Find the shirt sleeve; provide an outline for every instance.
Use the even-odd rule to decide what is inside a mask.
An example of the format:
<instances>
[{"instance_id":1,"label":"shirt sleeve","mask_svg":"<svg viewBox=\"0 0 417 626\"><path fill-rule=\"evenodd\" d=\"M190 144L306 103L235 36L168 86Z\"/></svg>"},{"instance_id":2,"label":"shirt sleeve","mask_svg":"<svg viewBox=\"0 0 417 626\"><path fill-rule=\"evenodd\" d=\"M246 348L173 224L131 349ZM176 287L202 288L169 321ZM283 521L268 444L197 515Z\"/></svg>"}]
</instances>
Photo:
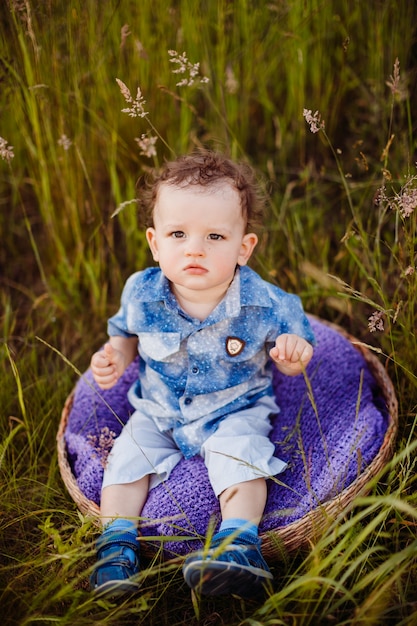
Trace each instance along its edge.
<instances>
[{"instance_id":1,"label":"shirt sleeve","mask_svg":"<svg viewBox=\"0 0 417 626\"><path fill-rule=\"evenodd\" d=\"M282 334L294 334L303 338L315 347L316 343L314 334L308 318L304 311L300 297L295 294L288 293L279 288L268 283L267 288L271 299L273 324L268 339L269 342L275 343L276 337Z\"/></svg>"},{"instance_id":2,"label":"shirt sleeve","mask_svg":"<svg viewBox=\"0 0 417 626\"><path fill-rule=\"evenodd\" d=\"M128 331L128 317L127 315L128 307L132 300L132 294L136 287L139 276L142 272L137 272L130 276L126 282L122 292L120 307L116 314L109 318L107 326L107 331L109 336L119 336L128 338L138 336L135 334Z\"/></svg>"},{"instance_id":3,"label":"shirt sleeve","mask_svg":"<svg viewBox=\"0 0 417 626\"><path fill-rule=\"evenodd\" d=\"M284 311L284 315L281 324L281 334L286 333L295 334L303 338L312 345L316 345L315 337L309 321L304 311L301 300L296 294L286 294L285 300L282 304Z\"/></svg>"}]
</instances>

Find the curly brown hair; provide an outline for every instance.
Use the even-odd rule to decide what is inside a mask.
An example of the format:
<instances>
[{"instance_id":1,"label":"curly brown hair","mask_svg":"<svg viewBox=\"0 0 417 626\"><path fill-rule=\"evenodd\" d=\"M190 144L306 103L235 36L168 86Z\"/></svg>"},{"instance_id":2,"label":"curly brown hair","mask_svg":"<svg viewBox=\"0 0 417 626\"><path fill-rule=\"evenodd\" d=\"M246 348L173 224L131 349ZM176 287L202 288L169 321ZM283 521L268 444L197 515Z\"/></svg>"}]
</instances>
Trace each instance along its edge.
<instances>
[{"instance_id":1,"label":"curly brown hair","mask_svg":"<svg viewBox=\"0 0 417 626\"><path fill-rule=\"evenodd\" d=\"M145 227L153 226L153 213L160 186L164 184L181 187L196 185L208 187L223 182L229 182L239 194L243 217L246 221L246 232L260 228L262 224L264 198L252 167L245 162L235 162L224 155L207 149L201 149L190 154L165 163L162 169L158 171L154 171L138 181L138 199L141 221Z\"/></svg>"}]
</instances>

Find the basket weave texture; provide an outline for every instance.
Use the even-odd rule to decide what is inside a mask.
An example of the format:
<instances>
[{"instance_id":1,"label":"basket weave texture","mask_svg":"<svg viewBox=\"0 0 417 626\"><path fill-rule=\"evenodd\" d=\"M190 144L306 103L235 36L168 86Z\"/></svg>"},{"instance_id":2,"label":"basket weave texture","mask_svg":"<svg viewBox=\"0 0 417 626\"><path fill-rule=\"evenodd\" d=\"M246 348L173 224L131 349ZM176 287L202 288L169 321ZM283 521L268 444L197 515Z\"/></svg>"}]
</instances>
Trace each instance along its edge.
<instances>
[{"instance_id":1,"label":"basket weave texture","mask_svg":"<svg viewBox=\"0 0 417 626\"><path fill-rule=\"evenodd\" d=\"M273 558L313 541L358 495L366 492L372 478L378 475L392 455L398 426L397 402L391 380L377 357L339 327L315 318L310 318L319 343L307 372L307 383L302 376L292 378L284 377L277 372L274 376L274 386L281 412L274 423L271 438L277 445L277 456L289 461L289 469L269 482L268 502L260 528L264 555ZM137 375L135 365L120 384L116 398L108 394L102 403L88 371L69 396L63 409L57 435L58 462L62 478L70 495L82 513L98 517L102 467L90 442L104 425L109 423L115 411L125 423L129 415L124 406L119 410L128 388ZM164 559L181 556L198 547L213 516L219 518L218 503L211 490L202 458L194 457L188 461L182 460L166 482L151 491L143 512L142 538L145 553L152 554L162 549Z\"/></svg>"}]
</instances>

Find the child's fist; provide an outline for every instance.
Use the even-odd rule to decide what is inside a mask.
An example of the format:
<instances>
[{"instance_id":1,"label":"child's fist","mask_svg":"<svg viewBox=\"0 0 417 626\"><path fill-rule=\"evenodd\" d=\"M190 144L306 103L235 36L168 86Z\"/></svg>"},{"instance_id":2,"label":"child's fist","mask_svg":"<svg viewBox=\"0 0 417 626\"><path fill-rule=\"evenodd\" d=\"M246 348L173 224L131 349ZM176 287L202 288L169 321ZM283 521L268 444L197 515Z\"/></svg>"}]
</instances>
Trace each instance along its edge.
<instances>
[{"instance_id":1,"label":"child's fist","mask_svg":"<svg viewBox=\"0 0 417 626\"><path fill-rule=\"evenodd\" d=\"M270 352L270 356L275 363L278 369L283 373L289 375L296 375L301 373L311 360L313 353L313 347L305 339L294 334L281 334L276 340L275 345Z\"/></svg>"},{"instance_id":2,"label":"child's fist","mask_svg":"<svg viewBox=\"0 0 417 626\"><path fill-rule=\"evenodd\" d=\"M91 362L91 369L94 378L98 385L103 389L109 389L115 385L120 375L119 372L123 372L122 365L123 356L119 351L115 350L110 343L106 343L102 350L92 355Z\"/></svg>"}]
</instances>

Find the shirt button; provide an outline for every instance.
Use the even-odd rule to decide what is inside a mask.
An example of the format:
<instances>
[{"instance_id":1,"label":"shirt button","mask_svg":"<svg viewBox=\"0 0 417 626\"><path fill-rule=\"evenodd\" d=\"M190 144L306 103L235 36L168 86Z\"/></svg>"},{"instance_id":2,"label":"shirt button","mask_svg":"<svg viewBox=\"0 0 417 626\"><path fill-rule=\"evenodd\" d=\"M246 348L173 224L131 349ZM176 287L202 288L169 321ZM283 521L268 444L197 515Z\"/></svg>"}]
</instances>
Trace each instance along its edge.
<instances>
[{"instance_id":1,"label":"shirt button","mask_svg":"<svg viewBox=\"0 0 417 626\"><path fill-rule=\"evenodd\" d=\"M186 405L190 405L192 402L192 398L188 397L187 396L184 400L184 404Z\"/></svg>"},{"instance_id":2,"label":"shirt button","mask_svg":"<svg viewBox=\"0 0 417 626\"><path fill-rule=\"evenodd\" d=\"M199 368L197 366L193 366L191 371L193 372L191 373L197 374L199 372Z\"/></svg>"}]
</instances>

